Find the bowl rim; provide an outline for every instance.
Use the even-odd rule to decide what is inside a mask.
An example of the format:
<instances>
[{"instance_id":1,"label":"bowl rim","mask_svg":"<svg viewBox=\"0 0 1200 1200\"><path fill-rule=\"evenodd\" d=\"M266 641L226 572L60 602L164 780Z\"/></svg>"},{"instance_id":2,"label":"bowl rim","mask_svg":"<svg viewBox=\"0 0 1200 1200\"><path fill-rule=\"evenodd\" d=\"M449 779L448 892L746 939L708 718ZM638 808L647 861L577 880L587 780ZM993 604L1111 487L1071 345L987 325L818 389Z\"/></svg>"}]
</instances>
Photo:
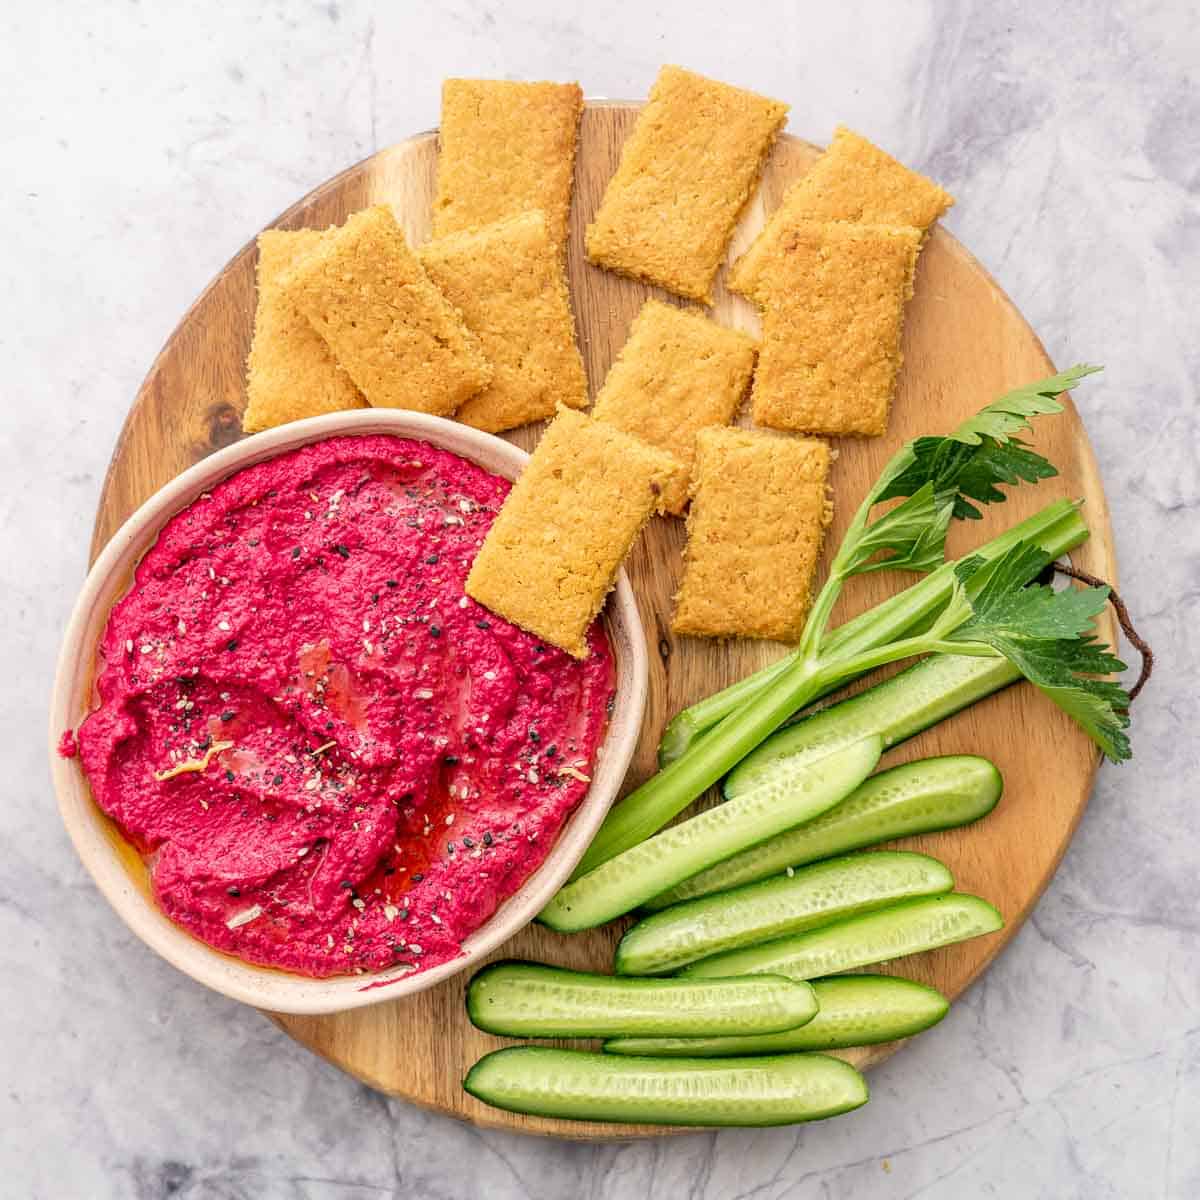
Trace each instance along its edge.
<instances>
[{"instance_id":1,"label":"bowl rim","mask_svg":"<svg viewBox=\"0 0 1200 1200\"><path fill-rule=\"evenodd\" d=\"M64 629L49 707L49 756L60 815L79 857L105 899L140 940L189 977L230 998L270 1011L304 1016L343 1012L415 994L470 968L529 923L570 875L617 795L638 742L648 693L648 658L644 632L633 590L622 568L605 610L616 667L616 700L598 755L591 786L556 838L553 848L522 886L503 901L492 916L463 942L463 954L428 970L406 974L395 970L317 979L251 963L209 946L169 919L135 881L114 840L113 825L96 804L77 755L66 759L57 751L63 731L76 729L92 705L97 644L113 604L128 590L133 570L168 521L216 484L239 471L308 444L339 436L387 435L425 441L511 480L519 475L530 455L504 439L445 418L401 409L360 409L308 418L254 434L217 451L182 472L145 500L113 535L92 564Z\"/></svg>"}]
</instances>

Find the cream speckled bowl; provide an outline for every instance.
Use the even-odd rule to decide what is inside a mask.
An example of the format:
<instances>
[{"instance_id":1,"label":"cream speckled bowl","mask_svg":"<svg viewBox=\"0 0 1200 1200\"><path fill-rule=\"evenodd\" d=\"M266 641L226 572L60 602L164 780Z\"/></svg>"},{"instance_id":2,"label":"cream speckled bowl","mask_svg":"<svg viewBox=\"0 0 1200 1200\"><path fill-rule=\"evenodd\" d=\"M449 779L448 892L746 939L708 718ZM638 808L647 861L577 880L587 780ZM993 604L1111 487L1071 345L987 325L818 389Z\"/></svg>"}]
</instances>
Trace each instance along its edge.
<instances>
[{"instance_id":1,"label":"cream speckled bowl","mask_svg":"<svg viewBox=\"0 0 1200 1200\"><path fill-rule=\"evenodd\" d=\"M258 434L215 453L179 476L146 501L115 534L91 568L68 624L60 654L50 709L51 770L64 823L82 860L106 898L136 934L177 968L220 993L261 1008L296 1014L319 1014L348 1010L404 996L429 987L468 968L527 924L569 876L616 796L636 746L647 696L647 662L645 638L630 584L622 571L605 613L617 669L616 701L589 791L537 872L464 943L462 957L412 976L395 970L318 980L250 964L205 945L168 919L151 898L147 873L138 855L94 803L78 758L64 759L56 751L63 730L76 729L93 705L97 645L112 605L131 585L134 568L167 521L204 492L237 471L308 443L339 435L389 434L421 440L456 454L511 480L520 473L528 455L504 440L445 419L407 411L375 409L317 417Z\"/></svg>"}]
</instances>

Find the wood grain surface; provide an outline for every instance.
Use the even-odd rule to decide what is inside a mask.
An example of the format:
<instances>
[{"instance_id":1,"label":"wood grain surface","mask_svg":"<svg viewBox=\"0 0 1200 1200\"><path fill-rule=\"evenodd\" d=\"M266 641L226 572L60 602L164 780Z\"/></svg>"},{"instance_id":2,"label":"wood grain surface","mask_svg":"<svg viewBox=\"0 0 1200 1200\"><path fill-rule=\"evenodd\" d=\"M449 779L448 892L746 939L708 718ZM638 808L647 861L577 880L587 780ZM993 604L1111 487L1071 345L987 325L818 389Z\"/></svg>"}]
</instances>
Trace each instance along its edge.
<instances>
[{"instance_id":1,"label":"wood grain surface","mask_svg":"<svg viewBox=\"0 0 1200 1200\"><path fill-rule=\"evenodd\" d=\"M928 982L955 998L978 976L1018 929L1056 868L1085 807L1098 759L1087 738L1032 688L1022 684L977 705L885 756L885 766L932 754L973 752L994 759L1005 777L1005 794L997 809L977 826L905 841L949 864L961 889L984 896L1000 907L1008 924L998 934L902 961L896 972ZM914 435L946 431L1002 391L1052 373L1053 367L1033 331L982 267L946 231L938 229L922 255L904 337L905 364L889 432L885 439L841 441L832 479L836 509L829 542L836 546L850 513L897 445ZM254 244L237 255L188 311L148 374L117 443L95 521L93 555L140 502L187 466L238 437L254 305ZM462 976L416 996L337 1016L272 1018L303 1044L371 1086L482 1125L579 1138L631 1136L663 1130L525 1118L489 1108L462 1092L460 1078L482 1053L506 1043L472 1029L464 1014ZM661 726L679 709L781 655L783 647L740 641L719 645L671 635L669 621L683 541L682 521L657 518L628 561L651 651L650 695L644 732L626 788L650 774ZM589 104L583 118L570 237L569 267L579 338L594 395L640 304L656 291L591 267L583 256L583 231L598 202L638 110L634 104ZM950 552L960 553L1059 496L1082 497L1093 538L1071 556L1075 564L1116 582L1108 509L1091 450L1075 409L1041 420L1033 441L1061 470L1060 478L1017 490L979 522L952 532ZM436 134L426 133L389 148L327 182L282 215L279 228L324 227L371 203L390 202L414 243L427 239L436 167ZM609 970L618 927L567 937L530 926L494 956L536 959L578 968ZM744 250L789 183L801 175L818 151L806 142L784 136L767 165L761 188L746 211L730 254ZM834 621L845 620L903 584L882 573L852 582ZM756 332L758 322L748 305L717 287L716 320ZM893 1045L845 1054L866 1067L895 1051ZM539 431L530 427L512 438L531 448Z\"/></svg>"}]
</instances>

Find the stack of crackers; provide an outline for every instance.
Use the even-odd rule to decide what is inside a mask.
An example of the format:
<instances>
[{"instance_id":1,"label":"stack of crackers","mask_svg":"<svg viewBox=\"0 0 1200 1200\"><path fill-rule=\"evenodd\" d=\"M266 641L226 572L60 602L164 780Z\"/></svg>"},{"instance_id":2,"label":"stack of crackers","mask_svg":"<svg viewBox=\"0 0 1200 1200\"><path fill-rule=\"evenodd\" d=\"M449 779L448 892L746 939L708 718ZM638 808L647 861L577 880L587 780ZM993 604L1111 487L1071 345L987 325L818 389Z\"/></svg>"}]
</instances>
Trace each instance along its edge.
<instances>
[{"instance_id":1,"label":"stack of crackers","mask_svg":"<svg viewBox=\"0 0 1200 1200\"><path fill-rule=\"evenodd\" d=\"M718 324L698 310L649 299L585 416L588 393L563 269L582 96L578 85L451 79L445 82L432 242L414 251L387 206L369 208L330 230L267 231L259 240L259 303L248 371L247 431L318 413L370 405L418 409L498 432L555 416L488 534L466 582L466 592L501 616L577 656L587 655L587 633L640 530L653 514L688 514L684 569L672 626L680 634L795 640L802 631L823 534L831 513L827 484L833 450L817 437L883 434L898 373L903 316L921 244L952 197L851 131L839 128L828 150L793 188L726 281L762 312L762 341ZM707 305L733 235L788 111L777 101L670 66L663 67L585 235L592 263ZM732 428L748 391L754 422L773 431Z\"/></svg>"},{"instance_id":2,"label":"stack of crackers","mask_svg":"<svg viewBox=\"0 0 1200 1200\"><path fill-rule=\"evenodd\" d=\"M251 433L296 418L369 405L405 408L455 418L491 433L551 417L559 406L583 407L588 398L564 270L566 233L582 94L577 84L450 80L444 84L438 195L434 206L432 242L414 251L388 206L369 207L331 230L268 231L259 238L258 307L249 361L244 429Z\"/></svg>"}]
</instances>

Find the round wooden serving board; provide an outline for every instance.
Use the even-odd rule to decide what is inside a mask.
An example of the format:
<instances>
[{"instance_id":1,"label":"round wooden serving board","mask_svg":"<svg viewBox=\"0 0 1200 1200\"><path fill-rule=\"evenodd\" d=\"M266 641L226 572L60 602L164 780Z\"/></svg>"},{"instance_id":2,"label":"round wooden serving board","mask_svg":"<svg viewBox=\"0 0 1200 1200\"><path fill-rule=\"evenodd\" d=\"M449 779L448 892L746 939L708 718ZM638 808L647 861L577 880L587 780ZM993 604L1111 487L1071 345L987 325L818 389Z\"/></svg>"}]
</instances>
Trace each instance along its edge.
<instances>
[{"instance_id":1,"label":"round wooden serving board","mask_svg":"<svg viewBox=\"0 0 1200 1200\"><path fill-rule=\"evenodd\" d=\"M903 961L899 970L955 997L974 980L1015 933L1050 878L1085 807L1099 758L1088 739L1033 688L1021 684L983 702L887 755L888 764L933 754L972 752L992 758L1005 775L1005 794L997 810L976 826L907 841L950 865L960 889L991 899L1008 921L1000 933ZM887 437L841 441L832 479L836 513L826 547L837 546L849 515L894 449L911 436L946 431L1003 391L1052 373L1053 367L1036 336L986 271L946 231L938 229L922 254L904 336L905 363ZM93 556L143 499L184 469L239 436L246 360L255 303L253 243L235 257L184 316L142 385L116 447L95 521ZM272 1016L294 1038L371 1086L481 1125L573 1137L616 1137L663 1131L640 1127L562 1122L511 1115L483 1105L463 1092L459 1082L475 1059L504 1042L473 1029L464 1015L462 976L410 998L331 1017ZM628 560L651 652L650 694L643 736L626 787L633 787L651 773L660 730L677 710L777 658L782 646L744 641L716 644L671 635L669 622L685 530L681 520L655 519ZM588 265L582 236L614 168L639 106L590 103L582 121L569 249L569 271L580 343L594 394L650 289ZM951 552L957 555L1059 496L1083 497L1093 537L1071 557L1075 564L1113 581L1116 573L1106 502L1094 459L1078 415L1069 403L1065 415L1040 420L1034 441L1062 472L1060 478L1016 490L984 519L952 533ZM319 187L278 219L279 228L324 227L371 203L390 202L414 245L428 238L437 156L435 133L426 133L382 151ZM615 927L567 937L531 925L497 954L607 972L620 930ZM746 247L782 194L818 154L814 146L785 135L773 153L731 248L734 257ZM897 577L880 573L851 583L836 624L903 585ZM748 305L718 287L715 320L756 331L758 321ZM845 1055L868 1067L894 1051L894 1044ZM512 439L530 449L539 430L520 430Z\"/></svg>"}]
</instances>

